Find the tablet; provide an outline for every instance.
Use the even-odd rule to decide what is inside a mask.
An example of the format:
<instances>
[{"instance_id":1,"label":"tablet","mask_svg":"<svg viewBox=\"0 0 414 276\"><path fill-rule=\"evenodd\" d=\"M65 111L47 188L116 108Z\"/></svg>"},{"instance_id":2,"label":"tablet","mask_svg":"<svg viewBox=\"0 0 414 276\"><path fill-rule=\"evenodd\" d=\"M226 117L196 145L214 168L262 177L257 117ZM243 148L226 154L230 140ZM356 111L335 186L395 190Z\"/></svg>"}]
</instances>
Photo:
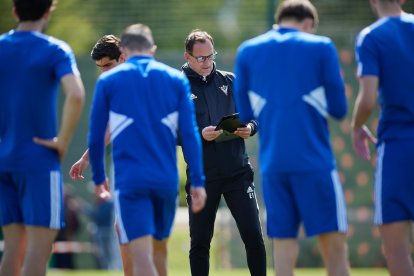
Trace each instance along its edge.
<instances>
[{"instance_id":1,"label":"tablet","mask_svg":"<svg viewBox=\"0 0 414 276\"><path fill-rule=\"evenodd\" d=\"M237 130L237 128L241 127L245 127L246 125L242 123L239 119L238 113L234 113L234 114L223 116L219 123L217 125L215 129L215 130L219 130L222 129L232 133Z\"/></svg>"}]
</instances>

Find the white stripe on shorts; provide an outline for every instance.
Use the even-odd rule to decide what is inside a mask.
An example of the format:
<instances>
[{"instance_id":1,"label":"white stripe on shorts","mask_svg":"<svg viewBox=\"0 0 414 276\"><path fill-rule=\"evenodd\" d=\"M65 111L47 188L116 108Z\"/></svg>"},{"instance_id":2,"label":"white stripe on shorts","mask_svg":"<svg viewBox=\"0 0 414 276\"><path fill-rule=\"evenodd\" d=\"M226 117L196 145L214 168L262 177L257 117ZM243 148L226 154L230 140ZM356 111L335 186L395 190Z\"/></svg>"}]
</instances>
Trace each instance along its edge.
<instances>
[{"instance_id":1,"label":"white stripe on shorts","mask_svg":"<svg viewBox=\"0 0 414 276\"><path fill-rule=\"evenodd\" d=\"M377 149L377 161L375 174L374 191L374 223L375 225L379 225L383 224L382 207L382 174L383 160L385 148L385 143L383 142Z\"/></svg>"},{"instance_id":2,"label":"white stripe on shorts","mask_svg":"<svg viewBox=\"0 0 414 276\"><path fill-rule=\"evenodd\" d=\"M338 231L341 232L346 232L348 228L347 225L347 219L346 206L343 192L339 177L337 172L335 169L331 171L331 176L334 186L335 197L337 213L337 217Z\"/></svg>"},{"instance_id":3,"label":"white stripe on shorts","mask_svg":"<svg viewBox=\"0 0 414 276\"><path fill-rule=\"evenodd\" d=\"M119 201L119 190L115 190L115 195L114 204L116 217L117 229L119 237L120 243L123 244L129 242L123 223L121 213Z\"/></svg>"},{"instance_id":4,"label":"white stripe on shorts","mask_svg":"<svg viewBox=\"0 0 414 276\"><path fill-rule=\"evenodd\" d=\"M60 219L61 211L61 201L60 184L61 176L59 171L51 171L50 174L50 222L49 227L52 229L60 229L61 227Z\"/></svg>"}]
</instances>

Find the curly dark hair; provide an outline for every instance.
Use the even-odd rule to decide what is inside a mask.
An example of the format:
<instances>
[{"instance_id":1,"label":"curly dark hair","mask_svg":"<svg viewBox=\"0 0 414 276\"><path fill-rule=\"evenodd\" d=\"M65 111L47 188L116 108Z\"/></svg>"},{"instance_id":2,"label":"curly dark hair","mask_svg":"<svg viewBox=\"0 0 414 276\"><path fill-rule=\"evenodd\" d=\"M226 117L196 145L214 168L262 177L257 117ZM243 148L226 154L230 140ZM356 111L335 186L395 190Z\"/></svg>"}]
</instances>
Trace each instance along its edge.
<instances>
[{"instance_id":1,"label":"curly dark hair","mask_svg":"<svg viewBox=\"0 0 414 276\"><path fill-rule=\"evenodd\" d=\"M92 59L96 61L101 59L105 57L107 57L110 59L114 59L118 61L119 58L121 54L120 47L120 39L114 35L110 34L111 35L106 35L99 39L96 43L91 52L91 55Z\"/></svg>"}]
</instances>

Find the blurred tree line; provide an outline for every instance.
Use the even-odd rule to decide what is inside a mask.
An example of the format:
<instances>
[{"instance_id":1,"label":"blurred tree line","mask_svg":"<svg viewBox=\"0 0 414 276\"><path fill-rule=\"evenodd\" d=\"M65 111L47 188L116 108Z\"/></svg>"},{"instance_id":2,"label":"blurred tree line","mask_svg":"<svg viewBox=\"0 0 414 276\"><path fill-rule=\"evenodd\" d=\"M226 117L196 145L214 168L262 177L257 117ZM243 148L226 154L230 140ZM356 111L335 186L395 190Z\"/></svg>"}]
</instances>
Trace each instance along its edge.
<instances>
[{"instance_id":1,"label":"blurred tree line","mask_svg":"<svg viewBox=\"0 0 414 276\"><path fill-rule=\"evenodd\" d=\"M72 0L68 1L60 0L57 5L57 9L53 12L47 33L57 37L69 43L77 55L87 54L97 38L105 34L111 33L118 35L127 25L139 22L149 25L153 31L156 42L160 49L174 49L181 48L186 34L194 28L203 28L214 34L216 39L222 47L237 47L236 43L247 37L241 35L257 34L265 29L265 0L260 1L216 0L205 1L157 0L153 1L141 0ZM11 14L12 0L1 0L0 5L1 16L0 21L0 33L6 32L17 24Z\"/></svg>"},{"instance_id":2,"label":"blurred tree line","mask_svg":"<svg viewBox=\"0 0 414 276\"><path fill-rule=\"evenodd\" d=\"M118 35L127 25L139 22L145 23L152 28L156 42L160 49L181 49L186 34L195 28L202 28L212 33L216 40L218 48L231 49L235 50L242 41L263 32L270 27L269 16L274 11L268 11L269 0L214 0L204 1L182 0L82 0L60 0L50 22L48 33L66 41L71 45L77 55L87 54L97 38L105 34L112 33ZM368 0L314 0L313 2L319 11L321 22L318 32L333 37L336 43L351 46L357 32L374 19L370 9ZM14 27L16 23L11 14L12 0L1 0L0 5L0 34ZM413 11L413 1L407 1L406 10ZM279 0L273 0L275 4Z\"/></svg>"}]
</instances>

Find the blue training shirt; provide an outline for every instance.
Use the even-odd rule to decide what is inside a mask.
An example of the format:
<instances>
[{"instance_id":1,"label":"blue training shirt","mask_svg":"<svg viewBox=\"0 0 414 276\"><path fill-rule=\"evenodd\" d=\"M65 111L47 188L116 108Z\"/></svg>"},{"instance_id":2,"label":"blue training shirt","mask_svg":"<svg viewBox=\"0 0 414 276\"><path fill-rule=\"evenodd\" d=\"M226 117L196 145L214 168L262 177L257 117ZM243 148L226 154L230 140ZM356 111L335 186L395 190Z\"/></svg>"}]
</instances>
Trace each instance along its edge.
<instances>
[{"instance_id":1,"label":"blue training shirt","mask_svg":"<svg viewBox=\"0 0 414 276\"><path fill-rule=\"evenodd\" d=\"M235 97L241 120L246 121L256 118L259 122L260 164L262 174L269 175L273 173L333 169L335 164L330 142L327 118L329 114L337 119L344 118L347 109L344 85L340 72L340 67L335 47L329 38L315 35L288 28L279 28L268 32L245 42L240 46L237 54L235 72L236 76L235 85Z\"/></svg>"},{"instance_id":2,"label":"blue training shirt","mask_svg":"<svg viewBox=\"0 0 414 276\"><path fill-rule=\"evenodd\" d=\"M0 36L0 172L19 172L39 169L57 169L59 165L59 158L57 152L34 143L33 137L51 139L57 136L57 109L56 105L58 88L61 78L67 74L79 74L73 53L69 46L64 42L38 32L13 30Z\"/></svg>"},{"instance_id":3,"label":"blue training shirt","mask_svg":"<svg viewBox=\"0 0 414 276\"><path fill-rule=\"evenodd\" d=\"M203 172L201 142L195 122L194 107L190 97L189 83L184 74L148 56L136 56L129 59L124 63L109 71L102 74L97 83L90 116L89 151L93 174L93 179L96 185L102 183L105 178L103 158L104 154L104 134L108 121L110 126L115 175L115 189L134 190L138 188L178 188L178 175L176 161L177 129L181 135L184 154L191 170L190 175L192 186L204 186L204 176Z\"/></svg>"},{"instance_id":4,"label":"blue training shirt","mask_svg":"<svg viewBox=\"0 0 414 276\"><path fill-rule=\"evenodd\" d=\"M401 16L381 18L371 25L361 31L356 40L356 54L358 65L358 77L375 76L379 78L379 101L381 108L378 130L378 144L387 139L410 139L414 138L414 15L410 14L404 14Z\"/></svg>"}]
</instances>

